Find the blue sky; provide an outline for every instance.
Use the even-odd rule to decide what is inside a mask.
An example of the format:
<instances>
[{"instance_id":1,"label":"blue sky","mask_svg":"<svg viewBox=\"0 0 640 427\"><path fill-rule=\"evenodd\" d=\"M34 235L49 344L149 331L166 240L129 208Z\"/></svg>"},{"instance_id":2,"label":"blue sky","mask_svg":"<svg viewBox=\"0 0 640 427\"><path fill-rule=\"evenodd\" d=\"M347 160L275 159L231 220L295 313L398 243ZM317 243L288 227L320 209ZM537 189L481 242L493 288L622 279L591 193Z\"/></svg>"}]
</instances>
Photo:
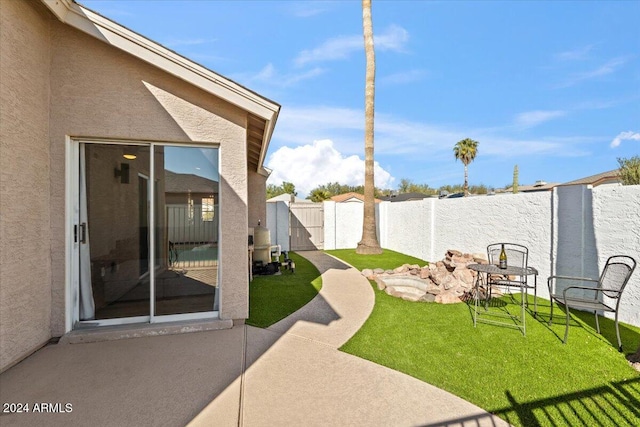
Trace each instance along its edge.
<instances>
[{"instance_id":1,"label":"blue sky","mask_svg":"<svg viewBox=\"0 0 640 427\"><path fill-rule=\"evenodd\" d=\"M479 141L477 158L469 167L469 183L499 188L511 183L514 165L518 164L520 185L531 184L538 180L561 183L617 168L617 158L640 155L640 31L637 24L640 13L640 1L372 1L376 56L376 184L384 188L396 188L402 178L433 187L463 182L463 165L452 156L454 143L467 137ZM364 132L364 83L365 65L360 1L80 1L86 6L147 37L283 105L265 164L273 170L269 183L294 182L300 196L320 184L336 182L355 185L363 182Z\"/></svg>"}]
</instances>

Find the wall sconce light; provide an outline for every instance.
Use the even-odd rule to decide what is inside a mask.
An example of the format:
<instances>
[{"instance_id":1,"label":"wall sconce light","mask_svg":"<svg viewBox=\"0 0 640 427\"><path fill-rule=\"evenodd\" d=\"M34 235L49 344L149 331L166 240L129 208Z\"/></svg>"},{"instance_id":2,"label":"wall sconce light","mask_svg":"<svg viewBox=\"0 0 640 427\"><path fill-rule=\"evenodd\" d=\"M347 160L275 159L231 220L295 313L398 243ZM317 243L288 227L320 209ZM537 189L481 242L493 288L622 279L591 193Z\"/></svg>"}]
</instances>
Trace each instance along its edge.
<instances>
[{"instance_id":1,"label":"wall sconce light","mask_svg":"<svg viewBox=\"0 0 640 427\"><path fill-rule=\"evenodd\" d=\"M138 157L134 154L125 154L122 156L126 159L130 160L134 160Z\"/></svg>"},{"instance_id":2,"label":"wall sconce light","mask_svg":"<svg viewBox=\"0 0 640 427\"><path fill-rule=\"evenodd\" d=\"M119 176L120 180L120 183L124 184L128 184L129 182L129 172L130 168L128 163L121 163L120 168L121 169L115 168L114 169L114 177L118 178Z\"/></svg>"}]
</instances>

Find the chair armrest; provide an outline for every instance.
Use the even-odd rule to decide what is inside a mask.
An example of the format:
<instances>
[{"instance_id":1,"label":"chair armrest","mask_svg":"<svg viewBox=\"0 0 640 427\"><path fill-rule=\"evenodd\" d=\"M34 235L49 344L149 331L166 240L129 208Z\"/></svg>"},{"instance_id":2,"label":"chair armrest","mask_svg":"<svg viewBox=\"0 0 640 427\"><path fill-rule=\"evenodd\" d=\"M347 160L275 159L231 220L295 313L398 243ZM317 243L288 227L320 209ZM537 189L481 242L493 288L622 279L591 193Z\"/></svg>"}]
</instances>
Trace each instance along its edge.
<instances>
[{"instance_id":1,"label":"chair armrest","mask_svg":"<svg viewBox=\"0 0 640 427\"><path fill-rule=\"evenodd\" d=\"M559 279L577 281L585 281L597 283L599 282L599 279L586 278L580 277L572 276L552 275L554 276L549 276L547 282L549 292L549 296L553 294L552 283L555 279ZM595 289L593 286L592 288L588 288L591 289Z\"/></svg>"},{"instance_id":2,"label":"chair armrest","mask_svg":"<svg viewBox=\"0 0 640 427\"><path fill-rule=\"evenodd\" d=\"M580 281L585 281L598 282L599 280L600 279L587 278L572 276L571 276L551 275L553 276L549 276L548 281L552 279L564 279Z\"/></svg>"},{"instance_id":3,"label":"chair armrest","mask_svg":"<svg viewBox=\"0 0 640 427\"><path fill-rule=\"evenodd\" d=\"M571 286L563 289L563 300L566 301L567 299L567 291L577 289L581 290L594 291L594 300L597 299L598 293L603 292L609 292L619 294L616 298L618 298L622 291L617 289L603 288L597 288L586 286Z\"/></svg>"}]
</instances>

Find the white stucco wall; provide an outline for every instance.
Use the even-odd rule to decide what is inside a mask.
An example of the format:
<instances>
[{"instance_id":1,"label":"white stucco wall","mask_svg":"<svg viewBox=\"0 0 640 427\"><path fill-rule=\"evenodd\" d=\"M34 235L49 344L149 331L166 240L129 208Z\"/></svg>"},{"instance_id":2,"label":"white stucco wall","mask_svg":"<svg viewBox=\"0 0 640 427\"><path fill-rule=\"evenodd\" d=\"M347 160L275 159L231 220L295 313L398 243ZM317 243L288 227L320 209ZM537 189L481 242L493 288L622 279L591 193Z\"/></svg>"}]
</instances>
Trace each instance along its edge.
<instances>
[{"instance_id":1,"label":"white stucco wall","mask_svg":"<svg viewBox=\"0 0 640 427\"><path fill-rule=\"evenodd\" d=\"M519 243L529 247L529 264L538 269L538 295L548 299L546 279L553 274L598 278L609 256L616 254L630 255L640 262L640 186L603 185L592 189L586 186L557 187L553 192L544 192L451 199L426 199L421 201L380 203L378 213L380 242L382 247L431 261L442 260L447 249L456 249L466 252L485 254L487 245L501 241ZM327 249L355 248L361 236L362 208L354 209L354 204L337 204L325 201L325 245ZM621 307L620 320L640 326L640 268L637 268L626 288Z\"/></svg>"},{"instance_id":2,"label":"white stucco wall","mask_svg":"<svg viewBox=\"0 0 640 427\"><path fill-rule=\"evenodd\" d=\"M282 251L290 251L289 226L289 202L278 201L276 202L266 202L266 217L267 219L266 226L270 230L271 245L280 245Z\"/></svg>"},{"instance_id":3,"label":"white stucco wall","mask_svg":"<svg viewBox=\"0 0 640 427\"><path fill-rule=\"evenodd\" d=\"M363 203L359 202L347 202L343 203L335 203L335 211L336 215L335 224L335 234L332 238L337 249L342 248L356 248L358 243L362 238L363 217L364 215Z\"/></svg>"},{"instance_id":4,"label":"white stucco wall","mask_svg":"<svg viewBox=\"0 0 640 427\"><path fill-rule=\"evenodd\" d=\"M455 249L465 252L486 254L486 248L490 243L509 242L522 244L529 249L529 265L536 267L539 272L539 279L545 280L551 270L550 252L552 247L551 218L551 192L537 192L505 195L462 198L437 200L434 228L435 238L434 250L435 258L429 261L442 260L447 249ZM549 295L545 286L538 286L539 295Z\"/></svg>"},{"instance_id":5,"label":"white stucco wall","mask_svg":"<svg viewBox=\"0 0 640 427\"><path fill-rule=\"evenodd\" d=\"M593 208L593 221L597 251L597 261L600 272L609 256L622 254L631 256L640 264L640 186L623 186L607 185L597 187L592 190ZM620 321L640 326L640 266L638 266L627 284L621 302L621 308Z\"/></svg>"},{"instance_id":6,"label":"white stucco wall","mask_svg":"<svg viewBox=\"0 0 640 427\"><path fill-rule=\"evenodd\" d=\"M432 260L432 222L434 218L436 199L425 199L416 201L398 202L380 202L380 219L382 227L379 232L381 236L380 242L381 246L425 260Z\"/></svg>"}]
</instances>

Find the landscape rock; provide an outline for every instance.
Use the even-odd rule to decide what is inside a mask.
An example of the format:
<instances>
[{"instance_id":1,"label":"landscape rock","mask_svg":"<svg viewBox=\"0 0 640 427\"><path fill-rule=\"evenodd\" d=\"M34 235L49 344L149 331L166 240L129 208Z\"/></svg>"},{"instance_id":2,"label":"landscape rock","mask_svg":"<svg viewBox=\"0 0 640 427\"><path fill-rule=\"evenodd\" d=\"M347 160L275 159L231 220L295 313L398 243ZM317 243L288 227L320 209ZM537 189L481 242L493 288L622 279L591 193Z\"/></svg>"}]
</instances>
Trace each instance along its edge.
<instances>
[{"instance_id":1,"label":"landscape rock","mask_svg":"<svg viewBox=\"0 0 640 427\"><path fill-rule=\"evenodd\" d=\"M450 304L462 302L471 297L476 276L476 272L467 268L469 264L478 263L487 263L485 255L479 254L469 254L453 249L446 250L444 259L424 266L405 264L394 269L385 270L380 268L363 270L362 274L371 280L375 280L379 290L383 290L388 294L408 301L425 302L434 302L444 304ZM395 280L388 280L387 284L384 279L392 279L399 278ZM403 277L408 278L398 280Z\"/></svg>"}]
</instances>

